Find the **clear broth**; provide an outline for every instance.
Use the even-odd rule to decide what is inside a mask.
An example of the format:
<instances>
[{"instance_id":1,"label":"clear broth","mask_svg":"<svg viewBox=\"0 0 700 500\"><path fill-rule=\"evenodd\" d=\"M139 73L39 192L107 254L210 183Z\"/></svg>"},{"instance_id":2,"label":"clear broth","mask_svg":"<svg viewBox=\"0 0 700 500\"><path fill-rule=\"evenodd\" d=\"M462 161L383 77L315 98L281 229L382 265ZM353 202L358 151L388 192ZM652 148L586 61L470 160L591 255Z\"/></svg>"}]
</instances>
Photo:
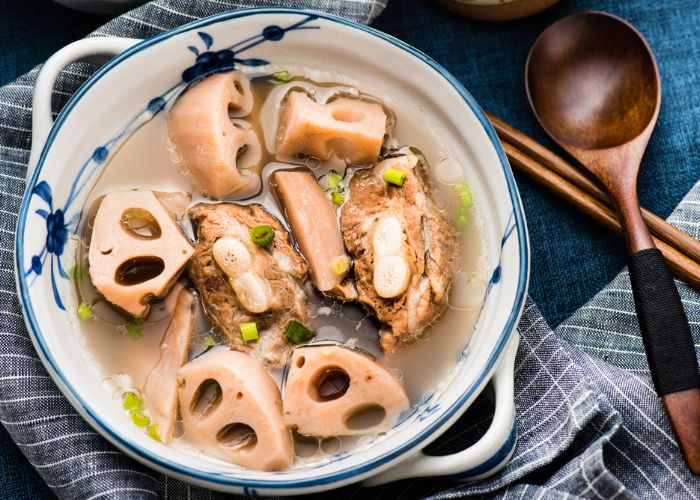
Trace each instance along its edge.
<instances>
[{"instance_id":1,"label":"clear broth","mask_svg":"<svg viewBox=\"0 0 700 500\"><path fill-rule=\"evenodd\" d=\"M476 204L471 211L468 224L460 233L460 258L455 270L455 281L447 310L418 343L403 349L390 357L384 356L378 345L378 323L357 304L345 303L322 296L307 282L305 286L309 293L309 327L317 332L314 342L334 343L355 346L368 352L393 369L396 377L402 381L412 404L418 403L426 393L435 389L451 368L469 341L483 301L488 267L481 218ZM185 277L176 283L165 298L153 302L148 316L141 326L142 336L134 341L127 332L128 317L108 305L87 279L76 285L78 303L85 301L93 307L96 317L79 323L80 341L91 363L118 404L126 390L141 391L149 372L166 346L162 344L177 290L186 284ZM77 261L86 268L92 216L101 197L110 192L135 188L191 193L193 204L208 200L182 165L178 154L167 136L167 114L161 113L135 131L112 156L89 194L78 238L73 238ZM289 164L311 167L318 179L332 170L345 174L345 186L353 172L337 159L322 161L311 158L282 158L273 154L278 115L284 95L292 88L301 88L314 93L320 102L339 94L381 101L361 94L357 89L336 83L315 83L311 69L306 78L297 78L284 85L272 83L268 78L252 79L255 102L254 110L246 119L256 115L260 118L251 124L261 140L264 158L261 162L262 184L259 192L245 199L227 200L242 203L261 203L286 226L283 216L270 190L268 179L277 168L290 168ZM393 130L384 143L390 150L402 145L410 145L421 152L427 164L438 206L451 221L460 206L453 185L468 181L458 159L446 155L444 146L429 126L423 111L403 105L390 109ZM318 438L295 435L295 466L317 460L372 438ZM190 360L206 351L209 335L218 344L221 338L211 326L200 305L189 356ZM176 436L171 445L189 448L186 435ZM185 217L182 229L194 240L192 228ZM273 373L280 384L283 370ZM339 74L334 81L344 81Z\"/></svg>"}]
</instances>

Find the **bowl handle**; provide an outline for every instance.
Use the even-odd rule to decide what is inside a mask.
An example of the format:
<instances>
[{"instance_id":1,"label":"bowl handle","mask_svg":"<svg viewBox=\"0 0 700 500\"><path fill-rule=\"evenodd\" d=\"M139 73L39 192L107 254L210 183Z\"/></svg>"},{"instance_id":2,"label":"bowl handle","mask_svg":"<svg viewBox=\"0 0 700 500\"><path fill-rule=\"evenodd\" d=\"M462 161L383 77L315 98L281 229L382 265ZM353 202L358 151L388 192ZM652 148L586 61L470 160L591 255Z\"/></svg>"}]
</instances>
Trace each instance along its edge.
<instances>
[{"instance_id":1,"label":"bowl handle","mask_svg":"<svg viewBox=\"0 0 700 500\"><path fill-rule=\"evenodd\" d=\"M122 52L140 41L136 39L113 37L96 37L79 40L66 46L58 51L45 62L39 72L36 82L33 96L32 135L31 149L27 173L27 181L32 176L53 123L51 107L51 99L55 82L60 72L71 63L81 60L86 60L101 64L110 58Z\"/></svg>"},{"instance_id":2,"label":"bowl handle","mask_svg":"<svg viewBox=\"0 0 700 500\"><path fill-rule=\"evenodd\" d=\"M514 395L514 367L519 339L519 334L515 331L507 345L501 361L492 378L496 401L495 413L489 429L476 443L464 450L454 454L443 456L429 456L420 451L414 456L400 463L396 466L364 481L363 486L376 486L400 479L422 477L426 476L443 478L466 482L481 479L492 475L504 467L510 459L515 448L516 434Z\"/></svg>"}]
</instances>

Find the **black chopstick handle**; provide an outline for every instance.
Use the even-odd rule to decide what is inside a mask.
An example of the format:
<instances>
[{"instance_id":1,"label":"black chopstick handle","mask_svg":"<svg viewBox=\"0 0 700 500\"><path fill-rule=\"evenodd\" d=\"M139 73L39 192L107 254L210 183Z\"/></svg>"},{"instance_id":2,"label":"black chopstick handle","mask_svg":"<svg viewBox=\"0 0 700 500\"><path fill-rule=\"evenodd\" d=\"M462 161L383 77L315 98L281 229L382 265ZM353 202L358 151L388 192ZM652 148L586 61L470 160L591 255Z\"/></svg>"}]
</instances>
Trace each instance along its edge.
<instances>
[{"instance_id":1,"label":"black chopstick handle","mask_svg":"<svg viewBox=\"0 0 700 500\"><path fill-rule=\"evenodd\" d=\"M700 388L700 375L691 333L686 316L676 286L659 249L652 248L640 251L629 256L628 265L636 309L649 366L657 393L661 396L694 388Z\"/></svg>"}]
</instances>

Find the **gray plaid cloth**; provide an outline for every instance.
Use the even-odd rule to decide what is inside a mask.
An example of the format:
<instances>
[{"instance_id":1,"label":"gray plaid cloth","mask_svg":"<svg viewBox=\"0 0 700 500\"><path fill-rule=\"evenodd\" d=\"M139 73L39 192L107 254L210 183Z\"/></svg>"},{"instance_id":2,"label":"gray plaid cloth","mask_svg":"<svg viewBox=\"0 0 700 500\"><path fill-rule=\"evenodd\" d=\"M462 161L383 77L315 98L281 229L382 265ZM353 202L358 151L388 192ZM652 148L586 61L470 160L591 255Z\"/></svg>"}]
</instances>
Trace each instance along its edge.
<instances>
[{"instance_id":1,"label":"gray plaid cloth","mask_svg":"<svg viewBox=\"0 0 700 500\"><path fill-rule=\"evenodd\" d=\"M532 301L528 301L519 328L522 339L516 365L517 448L509 465L500 474L476 484L462 485L439 480L408 480L367 491L353 486L318 496L325 498L373 496L379 498L427 497L444 498L484 495L508 498L632 498L637 497L698 498L700 481L688 473L651 382L636 321L627 273L623 271L616 279L555 332L549 328ZM30 140L32 89L37 73L37 69L0 89L0 354L0 421L52 490L61 498L214 498L220 495L157 474L120 453L85 423L58 390L35 354L21 316L13 275L13 242L16 219L23 192ZM122 16L100 29L95 35L114 35L143 38L210 14L241 7L274 5L280 2L263 0L237 1L158 0ZM494 408L488 398L481 396L463 418L429 449L436 454L454 452L476 441L488 425ZM386 0L301 0L285 4L325 10L367 23L382 11ZM700 183L689 193L671 217L673 224L700 238ZM59 77L54 94L54 108L58 111L94 68L84 64L73 64ZM684 285L678 284L691 323L696 346L700 344L700 295Z\"/></svg>"}]
</instances>

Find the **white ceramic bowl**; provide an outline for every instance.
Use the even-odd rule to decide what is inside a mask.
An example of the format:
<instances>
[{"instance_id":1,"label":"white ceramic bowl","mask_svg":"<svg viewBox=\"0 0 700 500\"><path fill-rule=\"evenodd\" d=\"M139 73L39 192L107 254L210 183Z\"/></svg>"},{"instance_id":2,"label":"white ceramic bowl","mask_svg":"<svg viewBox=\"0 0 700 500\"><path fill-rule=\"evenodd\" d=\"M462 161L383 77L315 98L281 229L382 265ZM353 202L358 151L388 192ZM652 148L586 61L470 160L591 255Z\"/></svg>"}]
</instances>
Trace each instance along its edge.
<instances>
[{"instance_id":1,"label":"white ceramic bowl","mask_svg":"<svg viewBox=\"0 0 700 500\"><path fill-rule=\"evenodd\" d=\"M372 29L326 14L286 9L254 9L223 14L197 21L142 42L113 38L84 39L61 50L44 65L35 90L32 172L19 217L16 244L16 267L18 288L26 322L35 346L50 374L79 413L117 447L145 464L174 477L219 490L263 494L308 493L360 481L375 485L404 477L445 476L468 481L491 474L507 463L514 447L513 366L518 337L515 328L523 305L528 281L529 251L525 220L512 173L497 137L481 109L458 81L428 57L400 41ZM414 104L441 122L440 136L454 157L465 159L467 175L483 215L491 270L487 297L474 335L440 386L400 420L393 430L372 444L333 456L323 463L276 473L243 470L227 463L159 444L134 427L105 391L82 355L72 319L74 300L65 271L72 258L65 242L81 209L86 192L113 151L134 128L163 110L190 79L235 64L265 71L267 63L318 67L360 77L365 91ZM419 451L445 431L469 406L490 380L494 382L497 412L488 433L472 447L455 455L429 457ZM59 70L72 61L97 54L116 55L77 91L53 124L50 112L50 93Z\"/></svg>"}]
</instances>

